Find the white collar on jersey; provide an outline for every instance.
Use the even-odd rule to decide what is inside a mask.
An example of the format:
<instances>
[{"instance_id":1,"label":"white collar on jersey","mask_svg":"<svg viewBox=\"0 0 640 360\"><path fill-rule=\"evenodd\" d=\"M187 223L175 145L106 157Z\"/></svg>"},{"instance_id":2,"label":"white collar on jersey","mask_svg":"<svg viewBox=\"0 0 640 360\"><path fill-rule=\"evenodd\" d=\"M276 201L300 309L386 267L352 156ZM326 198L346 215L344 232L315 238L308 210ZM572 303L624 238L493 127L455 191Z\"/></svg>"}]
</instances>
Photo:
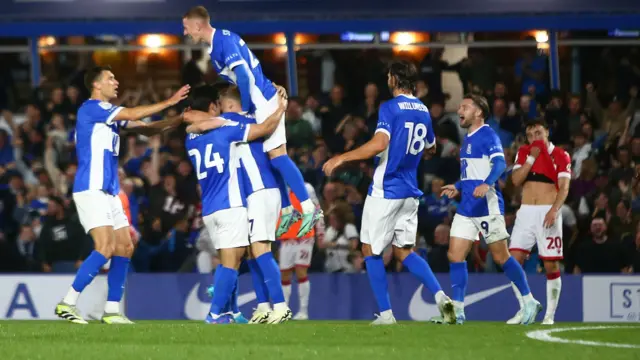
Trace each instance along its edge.
<instances>
[{"instance_id":1,"label":"white collar on jersey","mask_svg":"<svg viewBox=\"0 0 640 360\"><path fill-rule=\"evenodd\" d=\"M211 42L209 47L208 48L208 54L211 54L213 50L213 41L216 30L216 28L213 28L213 31L211 37Z\"/></svg>"},{"instance_id":2,"label":"white collar on jersey","mask_svg":"<svg viewBox=\"0 0 640 360\"><path fill-rule=\"evenodd\" d=\"M401 96L403 96L410 99L416 99L416 97L412 95L408 94L402 94L398 95L398 97Z\"/></svg>"},{"instance_id":3,"label":"white collar on jersey","mask_svg":"<svg viewBox=\"0 0 640 360\"><path fill-rule=\"evenodd\" d=\"M555 145L553 143L549 142L548 151L549 154L551 154L555 148Z\"/></svg>"},{"instance_id":4,"label":"white collar on jersey","mask_svg":"<svg viewBox=\"0 0 640 360\"><path fill-rule=\"evenodd\" d=\"M489 125L487 124L485 124L483 125L477 129L472 132L467 134L467 137L471 137L472 136L476 133L481 129L484 127L488 127Z\"/></svg>"}]
</instances>

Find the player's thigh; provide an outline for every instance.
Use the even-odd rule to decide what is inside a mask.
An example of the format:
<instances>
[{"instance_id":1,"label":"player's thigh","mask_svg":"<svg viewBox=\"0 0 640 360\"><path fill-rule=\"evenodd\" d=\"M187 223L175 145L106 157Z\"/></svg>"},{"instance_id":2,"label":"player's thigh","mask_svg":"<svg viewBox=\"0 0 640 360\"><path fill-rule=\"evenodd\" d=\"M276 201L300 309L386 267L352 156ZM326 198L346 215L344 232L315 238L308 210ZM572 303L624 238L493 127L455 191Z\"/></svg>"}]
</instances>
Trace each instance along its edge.
<instances>
[{"instance_id":1,"label":"player's thigh","mask_svg":"<svg viewBox=\"0 0 640 360\"><path fill-rule=\"evenodd\" d=\"M490 244L494 242L506 240L510 237L506 229L506 225L505 220L503 215L487 215L489 216L477 217L471 218L475 225L477 230L481 232L486 243Z\"/></svg>"},{"instance_id":2,"label":"player's thigh","mask_svg":"<svg viewBox=\"0 0 640 360\"><path fill-rule=\"evenodd\" d=\"M450 232L450 240L448 253L448 257L451 262L460 262L465 260L474 242L479 239L479 230L474 222L471 218L458 214L456 214L453 219Z\"/></svg>"},{"instance_id":3,"label":"player's thigh","mask_svg":"<svg viewBox=\"0 0 640 360\"><path fill-rule=\"evenodd\" d=\"M283 114L274 132L263 141L263 151L268 152L286 143L285 118L284 114ZM277 95L261 104L256 104L256 120L258 123L262 123L278 109L278 97Z\"/></svg>"},{"instance_id":4,"label":"player's thigh","mask_svg":"<svg viewBox=\"0 0 640 360\"><path fill-rule=\"evenodd\" d=\"M548 209L541 215L541 219L539 223L537 240L539 257L545 261L559 261L563 259L563 231L562 233L563 223L561 214L559 211L558 216L553 226L546 228L544 226L544 218Z\"/></svg>"},{"instance_id":5,"label":"player's thigh","mask_svg":"<svg viewBox=\"0 0 640 360\"><path fill-rule=\"evenodd\" d=\"M536 233L538 218L537 214L528 206L524 205L517 211L514 227L510 237L509 246L509 251L513 253L519 253L518 257L524 256L528 255L533 247L536 243L537 237Z\"/></svg>"},{"instance_id":6,"label":"player's thigh","mask_svg":"<svg viewBox=\"0 0 640 360\"><path fill-rule=\"evenodd\" d=\"M404 199L400 200L394 199L387 199L367 196L363 210L363 217L361 229L361 243L370 245L373 255L381 255L385 248L393 241L398 212L404 202Z\"/></svg>"},{"instance_id":7,"label":"player's thigh","mask_svg":"<svg viewBox=\"0 0 640 360\"><path fill-rule=\"evenodd\" d=\"M419 202L416 198L409 198L404 200L401 206L398 210L395 227L394 228L394 235L393 246L400 248L411 247L415 246L417 234L418 222L418 215L417 217Z\"/></svg>"},{"instance_id":8,"label":"player's thigh","mask_svg":"<svg viewBox=\"0 0 640 360\"><path fill-rule=\"evenodd\" d=\"M73 193L73 198L81 224L88 234L92 229L100 227L109 227L114 228L114 221L112 209L111 195L99 190L88 190L83 192Z\"/></svg>"},{"instance_id":9,"label":"player's thigh","mask_svg":"<svg viewBox=\"0 0 640 360\"><path fill-rule=\"evenodd\" d=\"M276 228L281 206L281 199L279 189L264 189L253 193L247 199L247 211L249 222L249 233L251 243L263 241L275 242L275 236Z\"/></svg>"},{"instance_id":10,"label":"player's thigh","mask_svg":"<svg viewBox=\"0 0 640 360\"><path fill-rule=\"evenodd\" d=\"M297 254L297 242L294 240L284 240L280 242L279 255L279 266L281 271L292 271L295 267L295 262Z\"/></svg>"},{"instance_id":11,"label":"player's thigh","mask_svg":"<svg viewBox=\"0 0 640 360\"><path fill-rule=\"evenodd\" d=\"M314 238L306 238L304 239L300 239L296 245L296 250L295 265L296 269L299 268L305 268L305 269L309 267L311 263L314 244Z\"/></svg>"}]
</instances>

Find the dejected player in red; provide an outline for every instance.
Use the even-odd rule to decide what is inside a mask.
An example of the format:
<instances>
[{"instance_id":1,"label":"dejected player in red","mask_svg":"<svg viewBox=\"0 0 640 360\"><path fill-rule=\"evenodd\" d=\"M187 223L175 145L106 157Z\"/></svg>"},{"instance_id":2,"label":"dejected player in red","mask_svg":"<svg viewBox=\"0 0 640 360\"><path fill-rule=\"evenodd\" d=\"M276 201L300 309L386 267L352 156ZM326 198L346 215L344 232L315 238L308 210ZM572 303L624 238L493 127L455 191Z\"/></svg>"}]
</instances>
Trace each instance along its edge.
<instances>
[{"instance_id":1,"label":"dejected player in red","mask_svg":"<svg viewBox=\"0 0 640 360\"><path fill-rule=\"evenodd\" d=\"M569 154L561 148L554 145L549 141L549 131L545 120L534 120L526 124L527 144L520 147L517 154L512 175L514 185L523 186L521 206L517 213L515 224L511 236L510 253L522 264L533 247L537 243L539 256L543 260L547 281L547 308L542 325L553 325L561 289L561 283L559 261L563 259L562 219L560 210L568 195L571 176L571 160ZM510 324L520 324L521 310L506 323ZM515 285L514 289L522 310L523 301Z\"/></svg>"}]
</instances>

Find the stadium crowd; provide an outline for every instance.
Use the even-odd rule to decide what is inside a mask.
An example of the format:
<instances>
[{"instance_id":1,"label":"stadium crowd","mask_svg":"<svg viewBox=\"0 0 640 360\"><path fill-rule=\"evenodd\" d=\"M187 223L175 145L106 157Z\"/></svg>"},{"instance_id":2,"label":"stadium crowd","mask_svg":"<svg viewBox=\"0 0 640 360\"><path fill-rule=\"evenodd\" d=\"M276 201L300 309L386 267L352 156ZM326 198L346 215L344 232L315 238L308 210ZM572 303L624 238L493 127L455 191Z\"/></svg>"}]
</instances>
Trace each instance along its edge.
<instances>
[{"instance_id":1,"label":"stadium crowd","mask_svg":"<svg viewBox=\"0 0 640 360\"><path fill-rule=\"evenodd\" d=\"M517 149L524 141L524 125L531 119L544 118L551 131L551 140L571 153L573 174L569 198L563 208L565 272L603 273L640 272L640 183L632 180L640 170L640 115L638 97L640 62L635 53L603 61L613 61L619 68L604 65L586 80L581 94L549 90L545 56L525 51L511 72L498 74L491 65L490 52L474 51L457 65L444 62L439 51L433 51L418 65L423 79L417 83L416 94L429 107L437 138L437 154L425 155L417 178L425 194L420 200L418 253L427 258L434 272L448 272L449 227L456 208L456 200L440 196L441 186L455 182L460 176L459 147L464 133L455 114L446 112L448 95L442 92L442 71L457 71L465 91L485 95L492 109L487 123L497 131L503 143L508 166L512 167ZM0 272L74 272L93 245L81 229L70 195L76 167L74 123L76 111L83 101L85 91L72 84L44 84L35 90L27 105L14 114L0 92ZM351 163L329 179L323 175L322 164L332 155L358 147L371 137L376 127L378 106L390 96L379 73L361 89L361 95L345 92L356 87L334 84L328 93L290 98L286 114L287 148L308 182L315 188L325 213L326 237L317 240L310 271L363 272L364 262L357 243L363 204L375 168L371 162ZM140 234L132 262L134 272L196 272L198 255L206 254L214 266L218 260L202 229L197 182L184 148L184 128L152 138L124 134L120 145L121 185L129 200L133 228ZM128 107L161 99L161 90L151 82L123 92L120 102ZM511 183L508 170L499 182L504 195L507 227L511 231L519 204L519 190ZM486 243L479 241L467 261L472 272L501 272L487 253ZM525 265L527 272L542 272L535 250ZM394 262L389 254L385 257L388 271L403 271L401 263ZM202 75L191 68L187 81L195 85L201 81ZM172 108L148 122L179 113L182 109Z\"/></svg>"}]
</instances>

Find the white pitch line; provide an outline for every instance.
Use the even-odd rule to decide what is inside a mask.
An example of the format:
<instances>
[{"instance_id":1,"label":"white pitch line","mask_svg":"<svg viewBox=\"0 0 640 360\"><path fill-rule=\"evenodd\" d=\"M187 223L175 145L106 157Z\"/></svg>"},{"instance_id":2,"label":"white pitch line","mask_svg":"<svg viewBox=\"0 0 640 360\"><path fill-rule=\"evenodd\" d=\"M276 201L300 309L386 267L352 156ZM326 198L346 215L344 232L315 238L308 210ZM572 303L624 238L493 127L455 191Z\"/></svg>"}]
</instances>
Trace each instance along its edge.
<instances>
[{"instance_id":1,"label":"white pitch line","mask_svg":"<svg viewBox=\"0 0 640 360\"><path fill-rule=\"evenodd\" d=\"M541 341L559 343L584 345L589 346L598 346L618 348L640 348L640 344L627 344L603 342L572 339L565 339L552 336L551 334L555 333L571 331L594 330L619 329L627 328L628 329L636 329L640 327L634 326L596 326L594 327L583 327L563 328L559 328L544 330L531 331L525 334L529 338Z\"/></svg>"}]
</instances>

